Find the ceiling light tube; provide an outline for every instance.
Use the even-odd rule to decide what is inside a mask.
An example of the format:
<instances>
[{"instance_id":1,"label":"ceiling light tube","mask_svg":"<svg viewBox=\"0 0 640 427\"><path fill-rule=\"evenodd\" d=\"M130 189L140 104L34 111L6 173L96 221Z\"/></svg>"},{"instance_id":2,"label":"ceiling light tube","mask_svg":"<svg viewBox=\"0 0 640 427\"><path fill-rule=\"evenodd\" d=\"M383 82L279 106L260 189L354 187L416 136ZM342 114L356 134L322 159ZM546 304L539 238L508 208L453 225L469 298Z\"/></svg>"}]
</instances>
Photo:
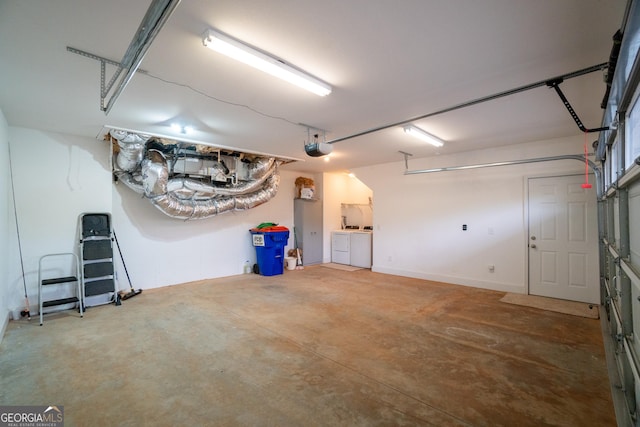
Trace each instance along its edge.
<instances>
[{"instance_id":1,"label":"ceiling light tube","mask_svg":"<svg viewBox=\"0 0 640 427\"><path fill-rule=\"evenodd\" d=\"M444 142L438 138L419 128L413 125L408 125L404 127L405 134L406 133L432 145L436 147L442 147L444 144Z\"/></svg>"},{"instance_id":2,"label":"ceiling light tube","mask_svg":"<svg viewBox=\"0 0 640 427\"><path fill-rule=\"evenodd\" d=\"M332 89L330 85L302 71L287 64L281 60L270 56L231 37L213 30L207 30L203 37L203 42L204 46L279 78L321 96L325 96L331 93Z\"/></svg>"}]
</instances>

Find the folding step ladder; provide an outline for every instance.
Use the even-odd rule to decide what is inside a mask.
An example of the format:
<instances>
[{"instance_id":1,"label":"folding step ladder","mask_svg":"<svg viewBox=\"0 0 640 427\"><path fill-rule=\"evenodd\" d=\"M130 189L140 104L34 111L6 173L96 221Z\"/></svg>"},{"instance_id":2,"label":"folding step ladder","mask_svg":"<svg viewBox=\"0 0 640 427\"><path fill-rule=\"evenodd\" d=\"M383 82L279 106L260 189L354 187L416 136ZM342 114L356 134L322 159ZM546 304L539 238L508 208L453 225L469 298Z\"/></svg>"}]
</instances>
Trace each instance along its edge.
<instances>
[{"instance_id":1,"label":"folding step ladder","mask_svg":"<svg viewBox=\"0 0 640 427\"><path fill-rule=\"evenodd\" d=\"M74 304L79 308L80 317L83 317L83 308L80 270L78 256L74 253L58 253L45 255L39 258L38 279L38 293L39 315L40 326L44 325L43 324L44 309L52 307ZM72 275L68 276L45 278L48 275L48 271L52 269L52 264L54 260L58 263L64 261L66 257L66 262L71 261L71 269L56 267L55 271L71 271ZM43 287L47 287L50 293L68 295L61 298L46 300L43 295ZM61 311L70 308L62 308L54 311Z\"/></svg>"},{"instance_id":2,"label":"folding step ladder","mask_svg":"<svg viewBox=\"0 0 640 427\"><path fill-rule=\"evenodd\" d=\"M80 244L80 258L82 266L82 280L83 302L86 306L91 306L110 303L115 301L117 306L120 302L115 283L113 253L111 218L109 213L85 213L80 216L79 226Z\"/></svg>"}]
</instances>

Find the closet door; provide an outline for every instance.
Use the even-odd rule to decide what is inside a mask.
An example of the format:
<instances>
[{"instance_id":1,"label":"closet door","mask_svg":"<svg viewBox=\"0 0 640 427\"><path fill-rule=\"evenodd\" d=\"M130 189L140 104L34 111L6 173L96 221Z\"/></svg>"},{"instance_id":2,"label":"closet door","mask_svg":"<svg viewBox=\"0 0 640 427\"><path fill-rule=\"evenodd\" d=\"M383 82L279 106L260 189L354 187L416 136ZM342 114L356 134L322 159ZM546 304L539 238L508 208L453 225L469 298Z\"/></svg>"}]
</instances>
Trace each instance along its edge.
<instances>
[{"instance_id":1,"label":"closet door","mask_svg":"<svg viewBox=\"0 0 640 427\"><path fill-rule=\"evenodd\" d=\"M323 255L322 222L322 202L318 200L304 199L294 199L294 223L298 248L302 248L302 257L303 265L308 265L322 263Z\"/></svg>"}]
</instances>

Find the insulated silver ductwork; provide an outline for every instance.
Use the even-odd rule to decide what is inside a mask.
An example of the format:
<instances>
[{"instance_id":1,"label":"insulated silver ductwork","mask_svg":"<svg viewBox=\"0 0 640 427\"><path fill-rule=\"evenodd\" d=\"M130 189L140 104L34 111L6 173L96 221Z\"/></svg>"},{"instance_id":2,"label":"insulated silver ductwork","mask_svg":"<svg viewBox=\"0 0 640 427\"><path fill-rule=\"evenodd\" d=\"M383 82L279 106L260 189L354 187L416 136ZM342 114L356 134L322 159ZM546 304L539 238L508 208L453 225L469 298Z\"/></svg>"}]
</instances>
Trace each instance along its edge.
<instances>
[{"instance_id":1,"label":"insulated silver ductwork","mask_svg":"<svg viewBox=\"0 0 640 427\"><path fill-rule=\"evenodd\" d=\"M272 167L265 172L260 178L240 184L232 188L217 187L194 180L186 178L178 178L170 180L168 184L168 191L187 194L184 198L191 198L190 194L195 193L195 197L227 196L236 195L241 195L258 190L264 182L275 170L274 159L271 158L272 163Z\"/></svg>"},{"instance_id":2,"label":"insulated silver ductwork","mask_svg":"<svg viewBox=\"0 0 640 427\"><path fill-rule=\"evenodd\" d=\"M124 131L112 131L111 134L118 142L119 148L120 150L116 159L117 165L122 171L130 172L136 169L142 160L146 143L150 137L131 133Z\"/></svg>"},{"instance_id":3,"label":"insulated silver ductwork","mask_svg":"<svg viewBox=\"0 0 640 427\"><path fill-rule=\"evenodd\" d=\"M168 168L165 156L157 150L148 150L144 159L141 164L141 167L144 193L146 197L152 198L166 194L167 190L167 185L169 177Z\"/></svg>"},{"instance_id":4,"label":"insulated silver ductwork","mask_svg":"<svg viewBox=\"0 0 640 427\"><path fill-rule=\"evenodd\" d=\"M118 181L124 183L128 187L134 191L139 194L144 194L144 189L142 184L140 175L135 176L129 173L115 171L114 174L117 177Z\"/></svg>"},{"instance_id":5,"label":"insulated silver ductwork","mask_svg":"<svg viewBox=\"0 0 640 427\"><path fill-rule=\"evenodd\" d=\"M251 209L268 201L276 195L280 181L278 167L283 161L270 156L249 155L235 152L224 154L219 150L201 150L201 146L141 136L124 131L112 131L111 136L117 141L119 148L115 159L114 174L120 182L149 199L151 203L168 216L187 220L211 217L225 212Z\"/></svg>"},{"instance_id":6,"label":"insulated silver ductwork","mask_svg":"<svg viewBox=\"0 0 640 427\"><path fill-rule=\"evenodd\" d=\"M180 199L174 192L168 192L155 196L148 196L151 203L168 216L185 220L206 218L231 211L237 211L250 209L258 206L268 201L276 195L279 185L280 179L279 175L274 173L266 181L263 187L259 190L250 194L239 196L231 196L219 198L212 198L205 200ZM157 183L162 182L159 179Z\"/></svg>"},{"instance_id":7,"label":"insulated silver ductwork","mask_svg":"<svg viewBox=\"0 0 640 427\"><path fill-rule=\"evenodd\" d=\"M250 164L248 170L249 168L250 179L258 179L263 178L270 172L273 167L275 162L275 158L269 158L264 161L258 161Z\"/></svg>"}]
</instances>

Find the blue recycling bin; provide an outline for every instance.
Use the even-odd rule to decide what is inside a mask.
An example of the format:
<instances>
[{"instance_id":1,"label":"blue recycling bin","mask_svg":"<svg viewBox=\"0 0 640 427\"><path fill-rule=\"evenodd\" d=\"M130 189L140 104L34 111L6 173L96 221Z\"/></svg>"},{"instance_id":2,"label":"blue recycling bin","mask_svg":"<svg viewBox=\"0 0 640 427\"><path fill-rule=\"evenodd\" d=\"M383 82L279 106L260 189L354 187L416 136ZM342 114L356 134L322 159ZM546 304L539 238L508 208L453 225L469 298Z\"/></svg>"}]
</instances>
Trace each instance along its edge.
<instances>
[{"instance_id":1,"label":"blue recycling bin","mask_svg":"<svg viewBox=\"0 0 640 427\"><path fill-rule=\"evenodd\" d=\"M256 248L257 262L260 274L266 276L270 276L283 274L284 268L284 249L288 242L289 235L289 231L279 231L259 230L251 229L253 246Z\"/></svg>"}]
</instances>

